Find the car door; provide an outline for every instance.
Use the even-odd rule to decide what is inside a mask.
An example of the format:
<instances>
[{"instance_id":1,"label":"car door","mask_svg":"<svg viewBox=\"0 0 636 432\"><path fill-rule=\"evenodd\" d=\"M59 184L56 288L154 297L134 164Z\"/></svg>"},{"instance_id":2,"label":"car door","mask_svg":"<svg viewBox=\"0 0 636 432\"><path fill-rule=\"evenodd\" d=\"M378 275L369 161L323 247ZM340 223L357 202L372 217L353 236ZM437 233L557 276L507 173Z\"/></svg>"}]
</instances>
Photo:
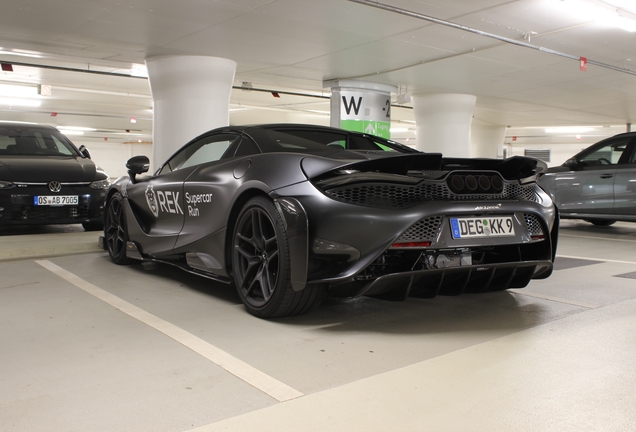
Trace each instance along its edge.
<instances>
[{"instance_id":1,"label":"car door","mask_svg":"<svg viewBox=\"0 0 636 432\"><path fill-rule=\"evenodd\" d=\"M632 138L626 151L624 156L621 160L617 167L614 184L614 194L615 198L614 205L614 213L618 215L628 215L636 217L636 138Z\"/></svg>"},{"instance_id":2,"label":"car door","mask_svg":"<svg viewBox=\"0 0 636 432\"><path fill-rule=\"evenodd\" d=\"M185 200L184 215L185 213L184 223L175 248L182 248L220 230L225 227L226 220L223 216L227 210L226 205L231 200L227 197L232 195L239 183L235 175L236 165L233 158L241 141L240 134L221 133L210 137L202 143L189 159L187 163L196 166L196 170L186 179L183 185L183 195Z\"/></svg>"},{"instance_id":3,"label":"car door","mask_svg":"<svg viewBox=\"0 0 636 432\"><path fill-rule=\"evenodd\" d=\"M579 213L588 214L611 215L614 211L614 184L617 173L617 167L629 142L629 138L623 137L604 141L577 155L570 165L572 170L556 174L555 182L556 200L561 212L565 214Z\"/></svg>"},{"instance_id":4,"label":"car door","mask_svg":"<svg viewBox=\"0 0 636 432\"><path fill-rule=\"evenodd\" d=\"M153 242L147 242L144 248L144 253L169 253L174 247L178 235L182 230L188 209L184 189L184 183L199 167L203 162L220 158L237 136L230 134L214 134L198 138L185 146L166 162L152 177L141 180L127 188L128 198L135 213L145 229L146 234L153 238Z\"/></svg>"}]
</instances>

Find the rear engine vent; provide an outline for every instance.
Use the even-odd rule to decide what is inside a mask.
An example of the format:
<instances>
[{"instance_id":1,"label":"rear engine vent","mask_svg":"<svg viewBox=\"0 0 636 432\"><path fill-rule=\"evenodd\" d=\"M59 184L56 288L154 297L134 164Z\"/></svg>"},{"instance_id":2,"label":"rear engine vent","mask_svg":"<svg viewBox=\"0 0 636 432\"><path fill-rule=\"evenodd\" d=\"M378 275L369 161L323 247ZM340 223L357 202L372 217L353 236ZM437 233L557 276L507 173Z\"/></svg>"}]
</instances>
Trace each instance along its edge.
<instances>
[{"instance_id":1,"label":"rear engine vent","mask_svg":"<svg viewBox=\"0 0 636 432\"><path fill-rule=\"evenodd\" d=\"M389 183L366 182L342 185L326 189L320 188L328 196L333 199L351 204L382 208L404 208L422 203L426 201L455 201L472 200L476 201L497 200L515 200L539 202L535 183L521 185L514 181L503 183L498 193L492 189L493 182L497 186L497 181L491 178L491 192L476 191L472 193L454 193L450 188L446 179L437 181L431 180L425 180L413 185ZM478 179L478 175L473 178Z\"/></svg>"},{"instance_id":2,"label":"rear engine vent","mask_svg":"<svg viewBox=\"0 0 636 432\"><path fill-rule=\"evenodd\" d=\"M326 190L325 193L332 198L342 201L366 206L386 208L403 208L421 201L428 200L445 200L449 199L449 195L444 184L428 184L422 183L416 186L392 184L385 183L379 184L368 183L366 184L345 186Z\"/></svg>"},{"instance_id":3,"label":"rear engine vent","mask_svg":"<svg viewBox=\"0 0 636 432\"><path fill-rule=\"evenodd\" d=\"M409 228L397 239L396 243L405 242L436 241L441 227L442 217L439 216L423 219L414 224Z\"/></svg>"},{"instance_id":4,"label":"rear engine vent","mask_svg":"<svg viewBox=\"0 0 636 432\"><path fill-rule=\"evenodd\" d=\"M530 214L524 214L526 225L528 232L531 236L544 235L543 230L541 224L539 220L536 215Z\"/></svg>"}]
</instances>

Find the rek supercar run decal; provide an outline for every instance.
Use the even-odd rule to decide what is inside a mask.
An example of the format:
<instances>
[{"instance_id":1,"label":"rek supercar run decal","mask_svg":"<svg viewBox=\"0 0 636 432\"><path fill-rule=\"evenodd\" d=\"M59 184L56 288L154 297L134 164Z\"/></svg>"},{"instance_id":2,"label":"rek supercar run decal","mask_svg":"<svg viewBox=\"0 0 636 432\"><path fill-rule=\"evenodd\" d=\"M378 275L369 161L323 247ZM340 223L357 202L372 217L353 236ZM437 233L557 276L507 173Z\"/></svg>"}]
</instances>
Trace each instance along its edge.
<instances>
[{"instance_id":1,"label":"rek supercar run decal","mask_svg":"<svg viewBox=\"0 0 636 432\"><path fill-rule=\"evenodd\" d=\"M159 217L159 213L184 214L183 210L179 204L179 198L180 192L174 191L166 191L154 190L153 186L149 185L145 192L146 199L149 209L155 217ZM213 195L209 193L197 194L192 194L185 192L185 199L187 206L187 216L197 217L201 214L198 205L205 203L211 203Z\"/></svg>"}]
</instances>

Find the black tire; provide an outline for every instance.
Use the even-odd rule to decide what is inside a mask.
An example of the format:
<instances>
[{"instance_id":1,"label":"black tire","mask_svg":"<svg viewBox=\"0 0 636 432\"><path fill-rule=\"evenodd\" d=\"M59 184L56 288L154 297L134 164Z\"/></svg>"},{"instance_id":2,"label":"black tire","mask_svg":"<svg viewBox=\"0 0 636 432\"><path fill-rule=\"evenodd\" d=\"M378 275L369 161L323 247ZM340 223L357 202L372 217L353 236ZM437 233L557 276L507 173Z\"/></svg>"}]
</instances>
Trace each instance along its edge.
<instances>
[{"instance_id":1,"label":"black tire","mask_svg":"<svg viewBox=\"0 0 636 432\"><path fill-rule=\"evenodd\" d=\"M326 284L309 284L301 291L295 292L291 285L291 268L288 242L282 218L272 201L265 197L254 197L246 203L239 214L232 238L232 271L237 291L248 312L260 318L272 318L302 314L310 310L322 300L326 292Z\"/></svg>"},{"instance_id":2,"label":"black tire","mask_svg":"<svg viewBox=\"0 0 636 432\"><path fill-rule=\"evenodd\" d=\"M82 222L82 225L85 231L100 231L104 229L104 224L101 222L96 222L92 221L94 222Z\"/></svg>"},{"instance_id":3,"label":"black tire","mask_svg":"<svg viewBox=\"0 0 636 432\"><path fill-rule=\"evenodd\" d=\"M104 229L104 240L109 254L113 262L119 265L126 265L130 264L134 261L126 256L126 244L128 240L127 228L124 208L123 203L123 197L118 193L114 193L108 202L106 209Z\"/></svg>"},{"instance_id":4,"label":"black tire","mask_svg":"<svg viewBox=\"0 0 636 432\"><path fill-rule=\"evenodd\" d=\"M616 221L617 220L603 219L591 219L587 221L597 226L609 226L615 223Z\"/></svg>"}]
</instances>

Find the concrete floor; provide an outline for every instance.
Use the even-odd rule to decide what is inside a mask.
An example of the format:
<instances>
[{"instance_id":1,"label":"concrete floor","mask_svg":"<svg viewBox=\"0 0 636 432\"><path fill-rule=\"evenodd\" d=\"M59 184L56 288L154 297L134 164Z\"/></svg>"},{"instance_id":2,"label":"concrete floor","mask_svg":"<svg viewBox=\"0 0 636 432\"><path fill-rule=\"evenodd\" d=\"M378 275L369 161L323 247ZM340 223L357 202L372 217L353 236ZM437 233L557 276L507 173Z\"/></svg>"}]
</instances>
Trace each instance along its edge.
<instances>
[{"instance_id":1,"label":"concrete floor","mask_svg":"<svg viewBox=\"0 0 636 432\"><path fill-rule=\"evenodd\" d=\"M372 299L330 300L308 315L266 322L246 314L233 289L160 265L115 266L97 246L98 233L87 233L75 227L0 232L0 431L538 431L635 431L636 421L636 224L620 223L602 229L580 221L563 221L555 273L547 280L533 282L525 289L497 293L391 303Z\"/></svg>"}]
</instances>

